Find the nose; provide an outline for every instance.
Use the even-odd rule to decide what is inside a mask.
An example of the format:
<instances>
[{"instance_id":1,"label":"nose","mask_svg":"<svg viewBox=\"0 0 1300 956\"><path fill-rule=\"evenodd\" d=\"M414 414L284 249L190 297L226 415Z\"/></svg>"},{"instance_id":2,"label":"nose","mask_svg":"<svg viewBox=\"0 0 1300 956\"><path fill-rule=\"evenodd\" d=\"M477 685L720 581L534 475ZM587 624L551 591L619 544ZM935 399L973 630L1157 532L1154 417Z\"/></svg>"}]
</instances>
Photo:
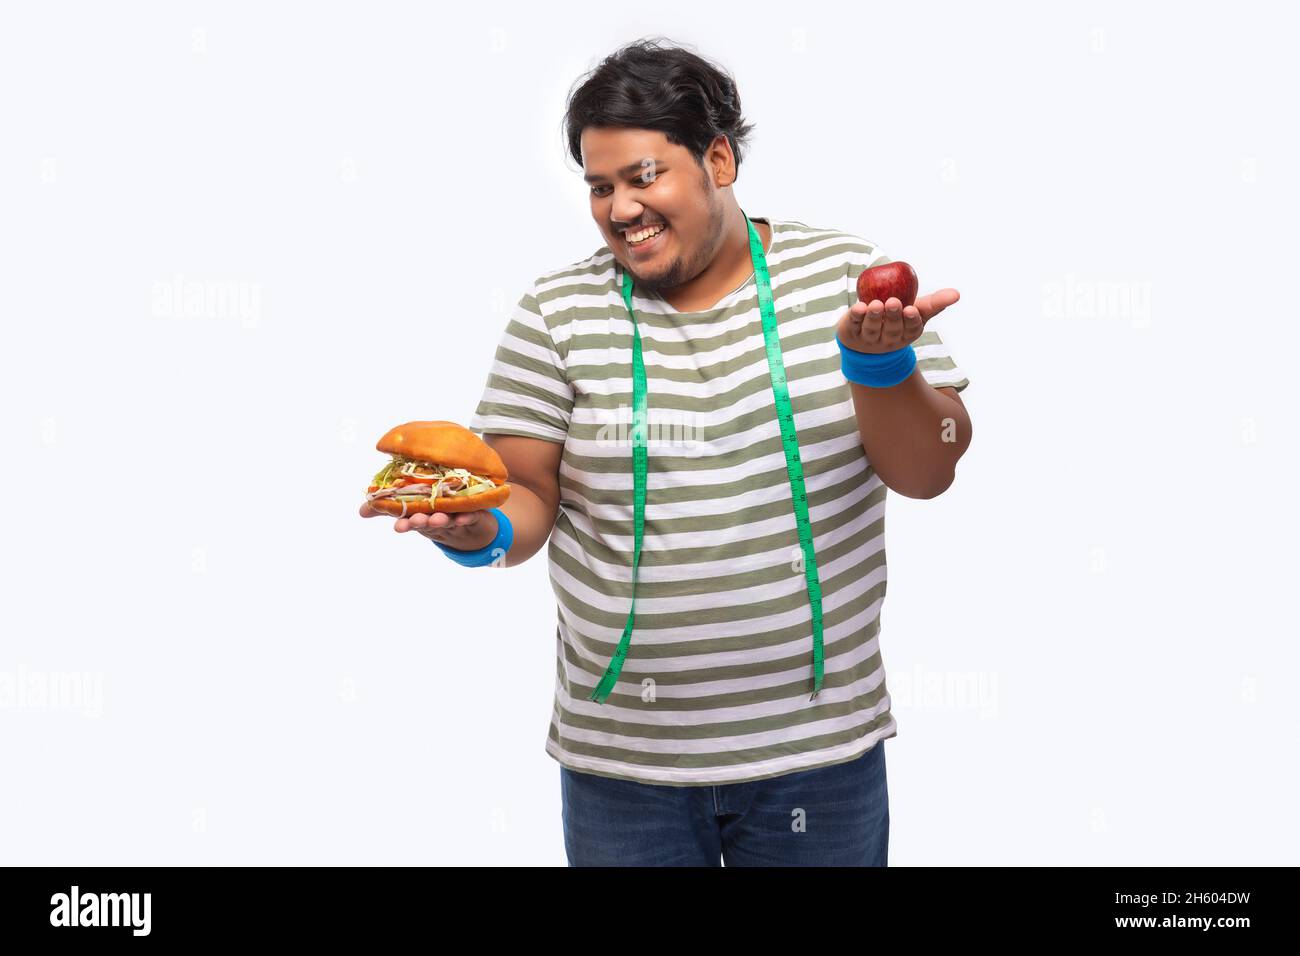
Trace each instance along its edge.
<instances>
[{"instance_id":1,"label":"nose","mask_svg":"<svg viewBox=\"0 0 1300 956\"><path fill-rule=\"evenodd\" d=\"M611 229L617 234L627 227L640 222L644 212L644 207L626 192L621 193L616 186L614 193L614 199L611 210Z\"/></svg>"}]
</instances>

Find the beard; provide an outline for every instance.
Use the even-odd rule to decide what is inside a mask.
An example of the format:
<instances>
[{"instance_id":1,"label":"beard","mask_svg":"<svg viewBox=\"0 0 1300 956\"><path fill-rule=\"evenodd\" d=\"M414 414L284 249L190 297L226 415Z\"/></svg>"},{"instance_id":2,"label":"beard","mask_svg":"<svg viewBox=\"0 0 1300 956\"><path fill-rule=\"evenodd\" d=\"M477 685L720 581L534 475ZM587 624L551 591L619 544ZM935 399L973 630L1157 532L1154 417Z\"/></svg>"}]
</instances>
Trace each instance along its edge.
<instances>
[{"instance_id":1,"label":"beard","mask_svg":"<svg viewBox=\"0 0 1300 956\"><path fill-rule=\"evenodd\" d=\"M634 285L648 292L657 293L678 287L700 275L716 256L725 241L726 227L725 207L714 191L706 191L706 201L709 211L704 241L683 255L674 256L666 265L657 267L651 272L643 274L630 265L625 266L633 277Z\"/></svg>"}]
</instances>

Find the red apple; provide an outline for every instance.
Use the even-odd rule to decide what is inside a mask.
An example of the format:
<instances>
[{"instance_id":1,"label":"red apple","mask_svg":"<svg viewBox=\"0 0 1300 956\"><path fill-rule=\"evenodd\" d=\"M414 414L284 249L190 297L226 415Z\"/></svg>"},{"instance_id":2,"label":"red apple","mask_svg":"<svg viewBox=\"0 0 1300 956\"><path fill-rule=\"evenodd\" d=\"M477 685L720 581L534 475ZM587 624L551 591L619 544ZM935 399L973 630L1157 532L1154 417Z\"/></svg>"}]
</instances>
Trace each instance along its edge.
<instances>
[{"instance_id":1,"label":"red apple","mask_svg":"<svg viewBox=\"0 0 1300 956\"><path fill-rule=\"evenodd\" d=\"M917 275L910 265L901 261L895 261L866 269L859 276L857 282L857 295L862 302L869 302L878 299L885 303L890 297L896 297L901 300L903 306L914 305L919 286Z\"/></svg>"}]
</instances>

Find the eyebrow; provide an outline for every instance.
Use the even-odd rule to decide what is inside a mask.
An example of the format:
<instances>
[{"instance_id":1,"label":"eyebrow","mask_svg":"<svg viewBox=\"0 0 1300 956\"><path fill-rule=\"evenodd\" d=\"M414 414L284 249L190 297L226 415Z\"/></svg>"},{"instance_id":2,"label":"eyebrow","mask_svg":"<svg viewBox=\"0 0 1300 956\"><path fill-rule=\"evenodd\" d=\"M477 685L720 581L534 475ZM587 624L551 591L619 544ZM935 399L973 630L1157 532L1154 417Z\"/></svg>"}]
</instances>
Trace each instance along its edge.
<instances>
[{"instance_id":1,"label":"eyebrow","mask_svg":"<svg viewBox=\"0 0 1300 956\"><path fill-rule=\"evenodd\" d=\"M639 173L648 166L643 165L643 160L626 165L618 170L619 175L626 177L634 173ZM583 177L586 182L590 183L599 180L603 180L607 177L597 174L587 174ZM654 166L664 165L657 158L653 160Z\"/></svg>"}]
</instances>

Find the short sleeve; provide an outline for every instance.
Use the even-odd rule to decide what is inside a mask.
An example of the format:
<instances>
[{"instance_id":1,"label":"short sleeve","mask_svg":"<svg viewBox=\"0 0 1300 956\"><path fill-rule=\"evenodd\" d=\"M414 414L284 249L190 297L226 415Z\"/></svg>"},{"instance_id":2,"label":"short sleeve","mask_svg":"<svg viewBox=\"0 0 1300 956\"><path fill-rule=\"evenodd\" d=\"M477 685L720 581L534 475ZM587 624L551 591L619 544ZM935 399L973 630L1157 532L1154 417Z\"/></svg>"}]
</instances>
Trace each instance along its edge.
<instances>
[{"instance_id":1,"label":"short sleeve","mask_svg":"<svg viewBox=\"0 0 1300 956\"><path fill-rule=\"evenodd\" d=\"M514 307L498 345L483 393L468 426L474 433L519 435L563 443L567 437L574 396L565 371L564 362L541 310L535 282Z\"/></svg>"},{"instance_id":2,"label":"short sleeve","mask_svg":"<svg viewBox=\"0 0 1300 956\"><path fill-rule=\"evenodd\" d=\"M921 335L913 344L917 359L917 366L928 383L934 387L953 387L960 393L969 385L969 381L962 369L957 366L946 345L935 330L928 323ZM857 280L862 271L870 267L893 262L875 243L856 237L850 237L850 252L846 274L848 307L857 301Z\"/></svg>"}]
</instances>

